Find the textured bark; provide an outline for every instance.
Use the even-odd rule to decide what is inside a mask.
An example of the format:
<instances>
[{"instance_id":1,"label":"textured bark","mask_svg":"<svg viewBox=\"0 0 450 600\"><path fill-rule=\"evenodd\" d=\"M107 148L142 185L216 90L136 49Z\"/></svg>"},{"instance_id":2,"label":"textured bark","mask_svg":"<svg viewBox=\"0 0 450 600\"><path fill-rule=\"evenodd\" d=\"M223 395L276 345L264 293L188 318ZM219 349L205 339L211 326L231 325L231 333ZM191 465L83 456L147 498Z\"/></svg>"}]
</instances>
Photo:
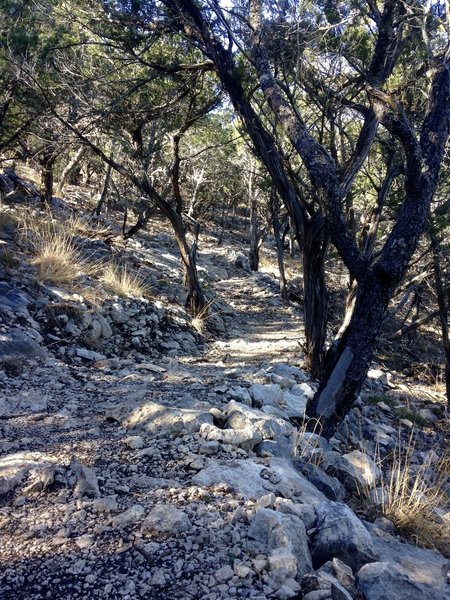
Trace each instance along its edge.
<instances>
[{"instance_id":1,"label":"textured bark","mask_svg":"<svg viewBox=\"0 0 450 600\"><path fill-rule=\"evenodd\" d=\"M430 231L430 236L433 252L433 260L435 285L437 296L442 336L442 344L444 353L445 369L446 387L447 403L450 410L450 346L449 323L449 313L444 291L442 271L440 263L440 252L439 243L433 231Z\"/></svg>"},{"instance_id":2,"label":"textured bark","mask_svg":"<svg viewBox=\"0 0 450 600\"><path fill-rule=\"evenodd\" d=\"M76 170L80 168L81 162L86 153L86 147L81 146L69 161L63 170L60 177L56 191L57 195L61 195L63 193L66 182L69 181L72 175Z\"/></svg>"},{"instance_id":3,"label":"textured bark","mask_svg":"<svg viewBox=\"0 0 450 600\"><path fill-rule=\"evenodd\" d=\"M46 204L50 204L53 196L54 176L53 170L56 159L56 156L52 147L50 146L46 146L43 151L43 155L41 161L42 168L41 173L42 190L41 197Z\"/></svg>"},{"instance_id":4,"label":"textured bark","mask_svg":"<svg viewBox=\"0 0 450 600\"><path fill-rule=\"evenodd\" d=\"M303 248L303 268L304 302L309 306L309 310L304 312L305 333L306 341L306 364L314 377L321 377L323 357L326 335L327 319L328 297L325 280L324 266L328 243L328 238L322 213L317 213L305 231L305 236Z\"/></svg>"},{"instance_id":5,"label":"textured bark","mask_svg":"<svg viewBox=\"0 0 450 600\"><path fill-rule=\"evenodd\" d=\"M279 269L279 280L280 294L284 304L288 304L288 298L287 287L284 264L284 250L279 217L279 204L276 190L272 187L270 199L270 210L273 229L276 245L278 269Z\"/></svg>"},{"instance_id":6,"label":"textured bark","mask_svg":"<svg viewBox=\"0 0 450 600\"><path fill-rule=\"evenodd\" d=\"M99 201L97 204L95 211L96 216L100 216L108 195L112 172L112 166L108 163L103 186Z\"/></svg>"}]
</instances>

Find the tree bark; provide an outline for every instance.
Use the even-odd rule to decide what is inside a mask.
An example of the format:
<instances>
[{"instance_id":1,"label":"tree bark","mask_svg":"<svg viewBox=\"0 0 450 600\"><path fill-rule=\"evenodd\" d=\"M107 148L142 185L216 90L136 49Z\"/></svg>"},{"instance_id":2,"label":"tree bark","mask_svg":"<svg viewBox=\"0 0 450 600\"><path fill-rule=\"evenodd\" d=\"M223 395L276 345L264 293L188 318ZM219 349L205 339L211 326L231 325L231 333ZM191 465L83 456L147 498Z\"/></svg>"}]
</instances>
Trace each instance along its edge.
<instances>
[{"instance_id":1,"label":"tree bark","mask_svg":"<svg viewBox=\"0 0 450 600\"><path fill-rule=\"evenodd\" d=\"M249 182L250 206L250 222L249 261L250 270L255 271L259 271L259 257L260 243L258 228L257 200L252 192L250 183Z\"/></svg>"},{"instance_id":2,"label":"tree bark","mask_svg":"<svg viewBox=\"0 0 450 600\"><path fill-rule=\"evenodd\" d=\"M272 224L276 245L277 259L279 274L279 280L280 294L284 304L288 304L288 297L284 263L284 250L279 217L279 204L277 194L274 186L271 191L270 202L270 207Z\"/></svg>"},{"instance_id":3,"label":"tree bark","mask_svg":"<svg viewBox=\"0 0 450 600\"><path fill-rule=\"evenodd\" d=\"M449 323L449 313L444 290L442 272L440 261L440 249L438 240L431 228L429 232L432 245L433 253L433 260L435 285L437 296L442 336L442 344L444 353L445 369L446 392L448 408L450 409L450 346Z\"/></svg>"},{"instance_id":4,"label":"tree bark","mask_svg":"<svg viewBox=\"0 0 450 600\"><path fill-rule=\"evenodd\" d=\"M304 305L309 307L304 312L305 333L306 341L306 366L314 377L318 378L322 375L323 357L326 339L328 296L326 287L324 266L328 244L328 238L322 213L318 212L310 221L305 231L302 256L303 262Z\"/></svg>"},{"instance_id":5,"label":"tree bark","mask_svg":"<svg viewBox=\"0 0 450 600\"><path fill-rule=\"evenodd\" d=\"M53 168L56 160L56 156L51 145L46 145L43 151L43 154L41 162L42 167L41 176L41 180L43 189L41 196L45 204L49 205L53 197L53 193L54 177Z\"/></svg>"},{"instance_id":6,"label":"tree bark","mask_svg":"<svg viewBox=\"0 0 450 600\"><path fill-rule=\"evenodd\" d=\"M356 293L355 304L349 324L340 339L336 341L328 351L324 362L323 375L318 391L308 407L308 414L321 420L323 428L323 436L330 437L341 419L345 416L352 406L355 398L359 393L372 359L374 347L382 326L384 314L388 304L390 287L389 283L383 280L383 276L372 271L363 283L359 285Z\"/></svg>"},{"instance_id":7,"label":"tree bark","mask_svg":"<svg viewBox=\"0 0 450 600\"><path fill-rule=\"evenodd\" d=\"M56 193L58 196L63 193L65 184L70 178L73 172L75 172L77 168L79 168L81 162L87 150L85 146L81 146L74 155L72 159L68 162L66 166L63 170L59 180L58 185L56 189Z\"/></svg>"}]
</instances>

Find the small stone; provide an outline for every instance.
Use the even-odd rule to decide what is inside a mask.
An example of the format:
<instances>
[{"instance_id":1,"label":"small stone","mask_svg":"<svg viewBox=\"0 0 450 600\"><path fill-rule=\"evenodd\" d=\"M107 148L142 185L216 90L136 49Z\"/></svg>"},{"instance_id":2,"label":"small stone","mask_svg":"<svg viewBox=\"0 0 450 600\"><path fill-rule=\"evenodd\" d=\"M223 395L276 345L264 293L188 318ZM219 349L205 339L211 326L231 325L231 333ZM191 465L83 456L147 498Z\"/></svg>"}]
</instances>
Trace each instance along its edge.
<instances>
[{"instance_id":1,"label":"small stone","mask_svg":"<svg viewBox=\"0 0 450 600\"><path fill-rule=\"evenodd\" d=\"M129 436L123 440L125 444L129 447L133 449L140 449L144 448L145 444L145 443L141 436Z\"/></svg>"},{"instance_id":2,"label":"small stone","mask_svg":"<svg viewBox=\"0 0 450 600\"><path fill-rule=\"evenodd\" d=\"M171 537L187 530L191 528L190 520L184 512L174 506L166 504L162 504L156 506L149 514L144 521L142 529L144 533L150 535L154 534L166 537Z\"/></svg>"},{"instance_id":3,"label":"small stone","mask_svg":"<svg viewBox=\"0 0 450 600\"><path fill-rule=\"evenodd\" d=\"M92 535L88 535L86 534L75 539L75 543L79 549L86 549L91 547L94 543L94 538Z\"/></svg>"},{"instance_id":4,"label":"small stone","mask_svg":"<svg viewBox=\"0 0 450 600\"><path fill-rule=\"evenodd\" d=\"M226 565L215 571L214 576L216 580L220 583L228 581L232 578L234 574L233 569L229 566L231 565Z\"/></svg>"},{"instance_id":5,"label":"small stone","mask_svg":"<svg viewBox=\"0 0 450 600\"><path fill-rule=\"evenodd\" d=\"M115 528L124 528L129 526L134 525L141 521L144 515L145 511L143 506L136 504L125 511L121 513L112 519L111 525Z\"/></svg>"}]
</instances>

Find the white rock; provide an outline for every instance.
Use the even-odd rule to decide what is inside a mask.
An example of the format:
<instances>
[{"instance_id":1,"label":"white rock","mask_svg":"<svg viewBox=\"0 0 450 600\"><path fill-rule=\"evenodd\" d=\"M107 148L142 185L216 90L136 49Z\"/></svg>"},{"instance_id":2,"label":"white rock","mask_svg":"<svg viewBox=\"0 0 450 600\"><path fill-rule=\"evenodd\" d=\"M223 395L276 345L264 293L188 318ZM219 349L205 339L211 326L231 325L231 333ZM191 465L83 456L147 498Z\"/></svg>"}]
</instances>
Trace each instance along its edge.
<instances>
[{"instance_id":1,"label":"white rock","mask_svg":"<svg viewBox=\"0 0 450 600\"><path fill-rule=\"evenodd\" d=\"M123 512L114 517L111 522L112 527L116 529L124 528L139 523L143 519L145 512L143 505L136 504Z\"/></svg>"},{"instance_id":2,"label":"white rock","mask_svg":"<svg viewBox=\"0 0 450 600\"><path fill-rule=\"evenodd\" d=\"M145 534L150 535L154 534L165 537L170 537L191 529L191 524L189 519L185 513L181 510L172 505L166 504L161 504L152 509L146 518L143 523L142 529Z\"/></svg>"},{"instance_id":3,"label":"white rock","mask_svg":"<svg viewBox=\"0 0 450 600\"><path fill-rule=\"evenodd\" d=\"M266 405L272 405L276 406L282 396L282 389L280 385L276 384L253 384L250 388L250 393L253 399L254 405L258 407Z\"/></svg>"},{"instance_id":4,"label":"white rock","mask_svg":"<svg viewBox=\"0 0 450 600\"><path fill-rule=\"evenodd\" d=\"M106 356L104 354L83 348L77 348L75 354L76 352L76 356L95 362L95 361L102 360L106 359Z\"/></svg>"}]
</instances>

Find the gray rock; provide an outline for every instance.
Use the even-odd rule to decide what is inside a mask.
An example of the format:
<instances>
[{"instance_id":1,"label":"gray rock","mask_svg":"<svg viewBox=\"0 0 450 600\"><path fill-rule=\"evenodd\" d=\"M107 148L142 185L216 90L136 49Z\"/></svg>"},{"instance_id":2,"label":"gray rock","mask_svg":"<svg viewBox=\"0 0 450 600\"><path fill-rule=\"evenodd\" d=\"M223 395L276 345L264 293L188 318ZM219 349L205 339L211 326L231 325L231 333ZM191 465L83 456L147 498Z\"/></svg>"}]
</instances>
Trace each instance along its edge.
<instances>
[{"instance_id":1,"label":"gray rock","mask_svg":"<svg viewBox=\"0 0 450 600\"><path fill-rule=\"evenodd\" d=\"M209 411L209 407L202 408L202 404L188 398L185 398L179 402L177 407L165 405L161 403L144 401L134 402L131 400L112 407L106 414L107 419L116 420L125 427L130 428L140 427L148 431L157 432L165 431L169 433L179 433L184 430L190 433L199 431L202 424L207 423L212 424L213 418Z\"/></svg>"},{"instance_id":2,"label":"gray rock","mask_svg":"<svg viewBox=\"0 0 450 600\"><path fill-rule=\"evenodd\" d=\"M261 407L268 404L269 405L277 406L279 401L282 397L282 389L280 385L276 384L254 384L250 387L249 391L253 399L253 402L256 407Z\"/></svg>"},{"instance_id":3,"label":"gray rock","mask_svg":"<svg viewBox=\"0 0 450 600\"><path fill-rule=\"evenodd\" d=\"M345 493L345 488L339 481L337 478L327 475L321 468L314 464L306 461L300 458L295 458L293 462L296 469L301 473L330 500L335 501L343 500Z\"/></svg>"},{"instance_id":4,"label":"gray rock","mask_svg":"<svg viewBox=\"0 0 450 600\"><path fill-rule=\"evenodd\" d=\"M124 528L133 525L135 525L142 521L145 513L144 507L138 504L131 507L123 512L112 518L111 524L113 528L118 529Z\"/></svg>"},{"instance_id":5,"label":"gray rock","mask_svg":"<svg viewBox=\"0 0 450 600\"><path fill-rule=\"evenodd\" d=\"M43 348L31 337L19 329L13 329L7 334L0 334L0 358L19 356L30 358L46 358L48 355L47 351Z\"/></svg>"},{"instance_id":6,"label":"gray rock","mask_svg":"<svg viewBox=\"0 0 450 600\"><path fill-rule=\"evenodd\" d=\"M94 469L82 464L75 456L72 457L70 465L71 469L75 474L77 478L77 482L74 493L75 498L81 498L85 497L94 498L99 498L100 494L97 477Z\"/></svg>"},{"instance_id":7,"label":"gray rock","mask_svg":"<svg viewBox=\"0 0 450 600\"><path fill-rule=\"evenodd\" d=\"M375 551L370 534L361 522L347 505L340 503L324 502L316 505L317 523L317 533L312 546L312 557L316 568L335 557L339 558L354 570L359 570L364 563L377 561L379 557Z\"/></svg>"},{"instance_id":8,"label":"gray rock","mask_svg":"<svg viewBox=\"0 0 450 600\"><path fill-rule=\"evenodd\" d=\"M117 324L122 324L126 323L129 317L121 303L117 303L113 303L110 309L110 316L112 321Z\"/></svg>"},{"instance_id":9,"label":"gray rock","mask_svg":"<svg viewBox=\"0 0 450 600\"><path fill-rule=\"evenodd\" d=\"M270 439L284 442L286 438L292 436L294 429L292 425L281 418L265 413L260 410L241 404L232 400L228 404L225 409L228 420L231 427L236 428L244 427L249 423L253 424L261 433L264 439Z\"/></svg>"},{"instance_id":10,"label":"gray rock","mask_svg":"<svg viewBox=\"0 0 450 600\"><path fill-rule=\"evenodd\" d=\"M0 306L3 306L14 309L14 311L20 313L20 312L27 313L27 307L30 301L27 295L21 290L17 289L5 282L0 282Z\"/></svg>"},{"instance_id":11,"label":"gray rock","mask_svg":"<svg viewBox=\"0 0 450 600\"><path fill-rule=\"evenodd\" d=\"M338 558L334 558L333 560L326 563L319 569L318 573L322 573L325 572L332 575L339 581L341 585L353 595L357 595L356 594L355 578L351 569L351 568Z\"/></svg>"},{"instance_id":12,"label":"gray rock","mask_svg":"<svg viewBox=\"0 0 450 600\"><path fill-rule=\"evenodd\" d=\"M252 401L249 391L246 388L239 386L232 388L228 390L227 394L231 399L244 404L251 407Z\"/></svg>"},{"instance_id":13,"label":"gray rock","mask_svg":"<svg viewBox=\"0 0 450 600\"><path fill-rule=\"evenodd\" d=\"M389 567L382 566L361 570L358 574L359 583L356 585L366 591L368 600L375 600L377 591L382 594L384 581L386 591L397 590L397 595L393 594L389 596L390 600L404 600L412 598L423 600L447 600L449 596L449 585L447 581L447 574L450 569L450 561L434 551L422 549L410 544L404 543L385 534L381 537L375 533L379 527L369 524L375 549L383 560L381 564L388 563ZM408 597L408 590L415 589L413 594ZM389 597L380 595L380 600ZM400 575L395 577L395 571Z\"/></svg>"},{"instance_id":14,"label":"gray rock","mask_svg":"<svg viewBox=\"0 0 450 600\"><path fill-rule=\"evenodd\" d=\"M299 381L304 382L308 380L307 374L300 368L282 363L278 363L273 369L273 373L286 377L294 378Z\"/></svg>"},{"instance_id":15,"label":"gray rock","mask_svg":"<svg viewBox=\"0 0 450 600\"><path fill-rule=\"evenodd\" d=\"M406 574L400 571L396 565L388 561L365 564L358 573L357 589L365 600L448 600L449 596L448 594L449 590L443 588L439 589L432 585L426 585L417 580L417 578L412 579ZM420 565L416 565L415 571L422 570ZM422 574L427 578L426 572Z\"/></svg>"},{"instance_id":16,"label":"gray rock","mask_svg":"<svg viewBox=\"0 0 450 600\"><path fill-rule=\"evenodd\" d=\"M205 423L201 425L200 430L201 435L210 441L217 441L235 446L237 446L249 451L256 445L262 441L262 436L260 432L250 424L248 427L241 429L221 429L209 423Z\"/></svg>"},{"instance_id":17,"label":"gray rock","mask_svg":"<svg viewBox=\"0 0 450 600\"><path fill-rule=\"evenodd\" d=\"M341 456L339 453L333 452L324 453L324 462L327 473L331 473L334 475L351 490L368 490L372 488L380 478L380 470L373 459L357 449L347 454Z\"/></svg>"},{"instance_id":18,"label":"gray rock","mask_svg":"<svg viewBox=\"0 0 450 600\"><path fill-rule=\"evenodd\" d=\"M279 408L284 411L289 418L302 418L305 416L307 400L306 396L303 394L295 394L288 391L284 389L282 397L278 404Z\"/></svg>"},{"instance_id":19,"label":"gray rock","mask_svg":"<svg viewBox=\"0 0 450 600\"><path fill-rule=\"evenodd\" d=\"M269 561L274 569L278 569L277 577L281 583L288 578L300 577L312 569L312 561L308 546L308 542L304 524L299 517L282 513L269 509L259 509L254 516L248 531L249 542L247 547L255 554L266 552L268 548L272 553Z\"/></svg>"},{"instance_id":20,"label":"gray rock","mask_svg":"<svg viewBox=\"0 0 450 600\"><path fill-rule=\"evenodd\" d=\"M186 531L192 527L189 519L185 513L181 510L172 505L164 504L156 506L148 515L144 521L142 527L143 532L148 535L156 535L164 537L170 537Z\"/></svg>"},{"instance_id":21,"label":"gray rock","mask_svg":"<svg viewBox=\"0 0 450 600\"><path fill-rule=\"evenodd\" d=\"M297 472L288 461L274 458L270 460L270 465L266 466L251 459L230 461L226 460L210 460L209 464L193 477L194 484L201 486L211 486L223 483L228 485L237 492L241 493L246 498L253 498L257 499L271 491L286 498L297 499L305 503L325 501L325 496L305 478Z\"/></svg>"},{"instance_id":22,"label":"gray rock","mask_svg":"<svg viewBox=\"0 0 450 600\"><path fill-rule=\"evenodd\" d=\"M21 452L10 454L0 458L0 495L4 494L15 488L18 484L22 482L26 475L33 469L37 471L55 463L54 457L37 452Z\"/></svg>"},{"instance_id":23,"label":"gray rock","mask_svg":"<svg viewBox=\"0 0 450 600\"><path fill-rule=\"evenodd\" d=\"M77 348L75 354L76 352L76 356L80 357L93 362L102 360L107 359L105 355L95 351L89 350L85 348Z\"/></svg>"},{"instance_id":24,"label":"gray rock","mask_svg":"<svg viewBox=\"0 0 450 600\"><path fill-rule=\"evenodd\" d=\"M9 418L23 414L43 412L47 410L48 402L48 396L47 396L35 391L20 391L12 395L4 395L0 396L0 417L5 417Z\"/></svg>"}]
</instances>

